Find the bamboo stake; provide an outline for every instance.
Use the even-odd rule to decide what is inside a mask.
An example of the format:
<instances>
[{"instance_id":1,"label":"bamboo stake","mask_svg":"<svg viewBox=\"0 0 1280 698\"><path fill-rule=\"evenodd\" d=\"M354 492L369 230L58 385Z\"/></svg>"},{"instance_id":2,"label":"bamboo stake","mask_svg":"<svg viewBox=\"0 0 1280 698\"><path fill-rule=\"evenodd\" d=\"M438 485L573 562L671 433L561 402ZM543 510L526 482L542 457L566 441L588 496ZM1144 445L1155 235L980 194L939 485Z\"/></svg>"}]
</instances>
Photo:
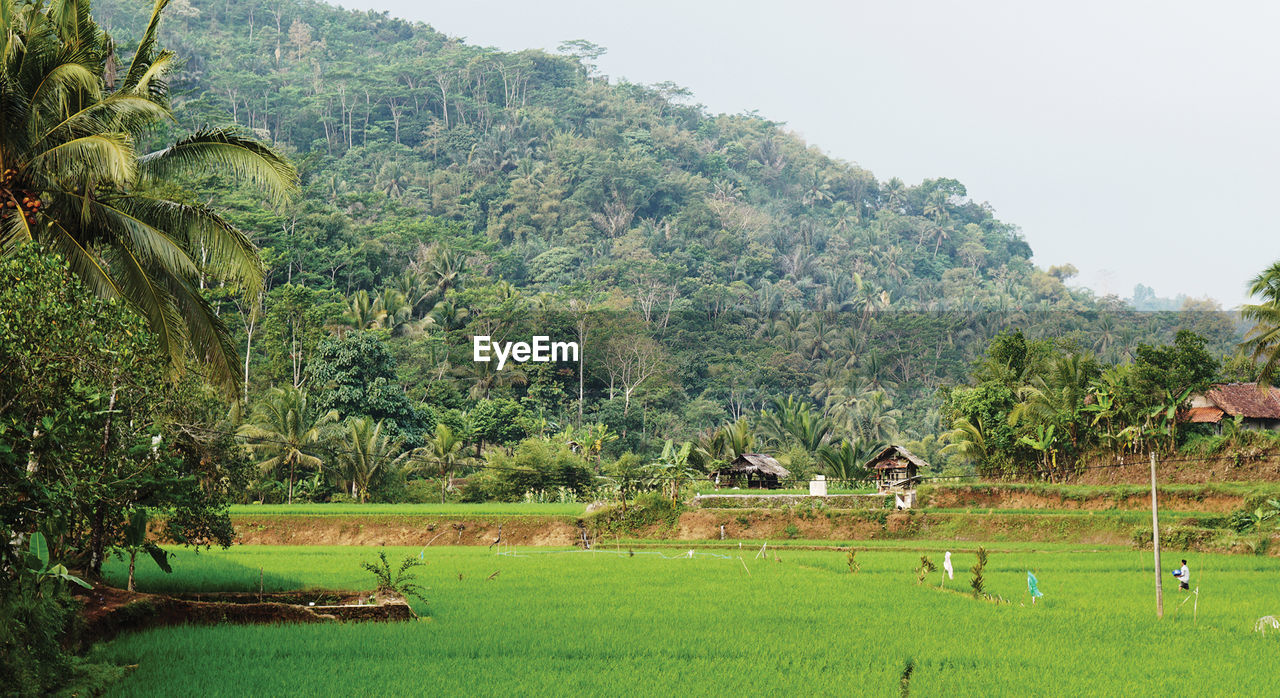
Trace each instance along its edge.
<instances>
[{"instance_id":1,"label":"bamboo stake","mask_svg":"<svg viewBox=\"0 0 1280 698\"><path fill-rule=\"evenodd\" d=\"M1154 565L1156 600L1156 611L1158 620L1163 617L1162 575L1161 567L1156 479L1156 456L1154 450L1150 452L1151 497L1153 532Z\"/></svg>"}]
</instances>

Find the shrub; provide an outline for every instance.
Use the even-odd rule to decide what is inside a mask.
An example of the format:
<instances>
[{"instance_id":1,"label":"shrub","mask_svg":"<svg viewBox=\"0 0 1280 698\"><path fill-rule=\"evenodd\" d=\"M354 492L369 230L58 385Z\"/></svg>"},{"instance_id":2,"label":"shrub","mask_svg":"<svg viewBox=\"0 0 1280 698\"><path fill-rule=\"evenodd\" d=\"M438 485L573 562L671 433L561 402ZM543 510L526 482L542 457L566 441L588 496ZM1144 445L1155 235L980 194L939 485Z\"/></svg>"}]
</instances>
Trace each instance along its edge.
<instances>
[{"instance_id":1,"label":"shrub","mask_svg":"<svg viewBox=\"0 0 1280 698\"><path fill-rule=\"evenodd\" d=\"M572 451L568 445L539 438L530 438L520 442L511 455L500 452L490 452L484 475L489 477L476 477L469 483L468 490L474 486L479 491L474 495L469 492L465 497L470 501L482 493L489 499L513 502L522 500L527 492L543 492L554 493L562 488L572 492L575 497L586 496L593 488L596 479L582 457Z\"/></svg>"},{"instance_id":2,"label":"shrub","mask_svg":"<svg viewBox=\"0 0 1280 698\"><path fill-rule=\"evenodd\" d=\"M406 598L413 597L426 601L422 593L423 589L420 585L416 584L416 575L409 570L426 564L422 561L411 556L406 556L398 568L393 571L384 551L379 551L379 563L362 563L362 568L375 575L377 582L376 592L380 594L395 594Z\"/></svg>"},{"instance_id":3,"label":"shrub","mask_svg":"<svg viewBox=\"0 0 1280 698\"><path fill-rule=\"evenodd\" d=\"M988 561L988 554L984 547L980 546L977 552L977 563L970 569L974 576L971 580L971 587L973 591L973 596L976 600L984 595L985 585L983 574L984 569Z\"/></svg>"},{"instance_id":4,"label":"shrub","mask_svg":"<svg viewBox=\"0 0 1280 698\"><path fill-rule=\"evenodd\" d=\"M1179 450L1182 454L1208 456L1220 452L1227 441L1227 437L1222 435L1211 435L1194 433L1189 435Z\"/></svg>"},{"instance_id":5,"label":"shrub","mask_svg":"<svg viewBox=\"0 0 1280 698\"><path fill-rule=\"evenodd\" d=\"M633 503L624 512L621 506L607 506L593 512L583 519L592 529L598 532L614 533L637 529L661 523L674 528L684 507L670 500L659 492L647 492L639 494Z\"/></svg>"},{"instance_id":6,"label":"shrub","mask_svg":"<svg viewBox=\"0 0 1280 698\"><path fill-rule=\"evenodd\" d=\"M1255 520L1252 514L1244 509L1233 511L1228 518L1227 524L1229 528L1238 533L1244 533L1253 530L1255 526Z\"/></svg>"},{"instance_id":7,"label":"shrub","mask_svg":"<svg viewBox=\"0 0 1280 698\"><path fill-rule=\"evenodd\" d=\"M920 560L920 565L916 568L917 582L918 585L923 584L928 575L937 569L935 565L927 555L921 555Z\"/></svg>"}]
</instances>

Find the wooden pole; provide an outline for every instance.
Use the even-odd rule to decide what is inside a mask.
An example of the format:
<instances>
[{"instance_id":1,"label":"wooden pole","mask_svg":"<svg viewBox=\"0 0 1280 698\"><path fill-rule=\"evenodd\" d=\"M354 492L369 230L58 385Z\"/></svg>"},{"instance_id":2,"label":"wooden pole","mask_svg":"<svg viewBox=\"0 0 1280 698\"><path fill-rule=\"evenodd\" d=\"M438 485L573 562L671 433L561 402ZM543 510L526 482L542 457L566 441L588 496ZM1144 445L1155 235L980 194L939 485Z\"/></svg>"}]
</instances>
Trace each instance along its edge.
<instances>
[{"instance_id":1,"label":"wooden pole","mask_svg":"<svg viewBox=\"0 0 1280 698\"><path fill-rule=\"evenodd\" d=\"M1156 482L1156 457L1155 452L1151 450L1150 455L1151 481L1151 499L1153 530L1154 565L1156 602L1156 611L1158 620L1163 617L1162 579L1160 553L1158 512Z\"/></svg>"}]
</instances>

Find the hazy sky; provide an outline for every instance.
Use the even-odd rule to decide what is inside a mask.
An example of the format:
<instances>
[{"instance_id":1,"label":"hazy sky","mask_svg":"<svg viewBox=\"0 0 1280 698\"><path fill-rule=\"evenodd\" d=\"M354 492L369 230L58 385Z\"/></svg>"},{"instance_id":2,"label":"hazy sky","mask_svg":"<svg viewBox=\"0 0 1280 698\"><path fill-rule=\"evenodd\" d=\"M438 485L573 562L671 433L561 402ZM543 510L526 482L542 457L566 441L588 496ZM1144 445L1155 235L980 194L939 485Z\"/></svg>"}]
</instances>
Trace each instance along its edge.
<instances>
[{"instance_id":1,"label":"hazy sky","mask_svg":"<svg viewBox=\"0 0 1280 698\"><path fill-rule=\"evenodd\" d=\"M1210 295L1231 308L1244 300L1246 280L1280 256L1280 40L1280 2L1117 2L938 1L850 2L719 0L505 0L494 2L399 0L343 0L342 6L385 10L483 46L554 49L564 39L585 38L609 48L599 64L604 74L647 84L670 80L688 88L712 112L754 111L781 122L833 156L858 163L883 180L896 175L911 183L943 175L961 180L974 200L990 202L1001 219L1021 226L1040 266L1070 262L1081 270L1080 283L1127 298L1137 282L1152 286L1159 295Z\"/></svg>"}]
</instances>

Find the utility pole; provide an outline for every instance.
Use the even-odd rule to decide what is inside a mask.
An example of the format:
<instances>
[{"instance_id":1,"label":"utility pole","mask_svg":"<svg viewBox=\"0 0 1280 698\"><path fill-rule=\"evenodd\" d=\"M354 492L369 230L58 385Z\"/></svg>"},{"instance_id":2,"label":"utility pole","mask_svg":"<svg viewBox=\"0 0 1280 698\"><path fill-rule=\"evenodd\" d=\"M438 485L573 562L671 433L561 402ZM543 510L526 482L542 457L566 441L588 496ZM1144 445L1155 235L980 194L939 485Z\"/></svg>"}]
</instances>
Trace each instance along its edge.
<instances>
[{"instance_id":1,"label":"utility pole","mask_svg":"<svg viewBox=\"0 0 1280 698\"><path fill-rule=\"evenodd\" d=\"M1156 610L1158 620L1163 617L1162 579L1161 570L1158 513L1156 483L1156 455L1153 449L1150 453L1151 483L1151 504L1152 510L1153 532L1154 565L1156 600Z\"/></svg>"}]
</instances>

